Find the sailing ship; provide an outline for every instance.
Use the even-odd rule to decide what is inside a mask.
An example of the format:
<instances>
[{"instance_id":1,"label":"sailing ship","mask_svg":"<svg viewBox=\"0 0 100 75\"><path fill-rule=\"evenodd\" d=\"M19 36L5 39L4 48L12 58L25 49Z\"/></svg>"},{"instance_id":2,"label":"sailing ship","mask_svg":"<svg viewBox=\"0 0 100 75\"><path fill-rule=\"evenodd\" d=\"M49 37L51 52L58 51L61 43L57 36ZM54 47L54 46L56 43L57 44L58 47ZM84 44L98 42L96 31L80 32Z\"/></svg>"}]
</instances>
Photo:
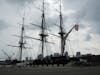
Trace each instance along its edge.
<instances>
[{"instance_id":1,"label":"sailing ship","mask_svg":"<svg viewBox=\"0 0 100 75\"><path fill-rule=\"evenodd\" d=\"M51 64L53 65L56 64L59 66L61 63L63 66L68 63L70 59L69 60L68 52L65 52L65 50L66 40L69 35L72 31L74 28L77 32L78 30L78 26L80 25L77 25L77 24L72 27L69 31L70 32L65 33L63 25L62 9L62 4L61 0L60 1L60 6L59 4L60 12L59 11L60 24L57 26L59 26L60 32L58 33L61 40L61 53L56 56L54 55L44 56L44 52L45 48L44 50L46 44L48 43L53 44L53 43L48 41L47 38L49 35L46 31L47 29L45 15L45 0L43 0L42 7L42 19L41 26L39 26L36 24L32 24L32 25L40 27L41 31L40 35L39 33L40 38L41 39L39 39L32 37L24 36L27 38L36 39L34 40L39 40L41 43L42 44L41 49L41 54L39 54L37 58L34 60L32 60L34 61L29 64L33 65L31 64L36 65L42 65L42 66L46 64L47 66ZM20 46L21 48L20 56L20 60L21 62L22 52L22 46Z\"/></svg>"},{"instance_id":2,"label":"sailing ship","mask_svg":"<svg viewBox=\"0 0 100 75\"><path fill-rule=\"evenodd\" d=\"M33 38L35 37L24 36L25 29L24 27L25 23L24 25L25 21L24 23L25 19L25 17L22 18L22 22L21 26L22 24L21 31L21 35L19 36L20 38L19 42L19 46L8 45L8 46L17 47L19 48L20 52L19 56L19 60L17 61L22 62L22 55L23 49L25 49L29 47L25 47L26 41L25 43L24 38L29 38L41 41L42 46L41 47L41 54L38 55L36 59L32 60L29 64L34 65L44 65L47 64L45 65L53 64L51 65L57 64L59 66L61 64L64 66L66 64L70 61L70 56L69 58L68 52L65 52L66 39L67 39L69 35L72 31L74 28L77 32L78 30L78 26L80 25L77 25L77 24L72 27L69 31L69 32L66 33L64 30L63 24L62 9L62 1L60 0L59 9L60 7L59 12L59 17L60 21L58 26L60 30L59 34L58 32L60 40L61 50L60 54L54 55L55 54L44 56L44 52L45 44L48 43L53 44L53 43L48 41L47 38L49 35L46 31L47 29L45 15L45 0L43 0L42 7L42 19L41 26L38 26L39 27L41 28L41 33L39 34L40 38L41 39ZM32 25L37 26L37 25L36 24L32 24Z\"/></svg>"}]
</instances>

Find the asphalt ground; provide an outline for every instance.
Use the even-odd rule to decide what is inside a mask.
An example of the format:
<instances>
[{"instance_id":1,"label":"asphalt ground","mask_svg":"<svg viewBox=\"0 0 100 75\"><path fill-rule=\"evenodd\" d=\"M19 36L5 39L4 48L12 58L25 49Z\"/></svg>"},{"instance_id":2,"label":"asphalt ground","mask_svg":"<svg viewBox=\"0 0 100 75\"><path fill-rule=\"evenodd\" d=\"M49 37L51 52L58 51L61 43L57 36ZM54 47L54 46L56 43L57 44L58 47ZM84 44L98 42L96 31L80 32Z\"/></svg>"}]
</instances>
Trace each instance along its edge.
<instances>
[{"instance_id":1,"label":"asphalt ground","mask_svg":"<svg viewBox=\"0 0 100 75\"><path fill-rule=\"evenodd\" d=\"M1 67L0 70L0 75L100 75L100 66L96 66L94 67L19 67L21 68L17 67L5 67L7 68Z\"/></svg>"}]
</instances>

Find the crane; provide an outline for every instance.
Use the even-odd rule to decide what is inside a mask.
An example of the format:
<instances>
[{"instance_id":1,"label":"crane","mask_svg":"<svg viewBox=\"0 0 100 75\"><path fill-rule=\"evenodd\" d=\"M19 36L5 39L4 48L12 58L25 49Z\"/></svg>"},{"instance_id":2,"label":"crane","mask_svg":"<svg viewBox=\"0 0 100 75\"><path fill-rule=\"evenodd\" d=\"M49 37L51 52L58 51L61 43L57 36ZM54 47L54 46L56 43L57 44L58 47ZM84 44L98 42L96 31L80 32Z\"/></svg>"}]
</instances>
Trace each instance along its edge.
<instances>
[{"instance_id":1,"label":"crane","mask_svg":"<svg viewBox=\"0 0 100 75\"><path fill-rule=\"evenodd\" d=\"M62 12L62 3L61 5L62 0L60 0L60 7L59 5L60 10L59 14L60 22L60 27L59 25L60 30L59 34L61 39L61 55L63 56L65 48L65 44L67 43L65 43L68 36L72 31L74 28L76 28L74 29L78 31L78 26L80 25L77 25L77 24L72 27L69 31L68 33L65 33L63 25L63 21Z\"/></svg>"},{"instance_id":2,"label":"crane","mask_svg":"<svg viewBox=\"0 0 100 75\"><path fill-rule=\"evenodd\" d=\"M12 60L11 59L15 54L14 52L10 57L2 48L2 52L8 57L8 60Z\"/></svg>"},{"instance_id":3,"label":"crane","mask_svg":"<svg viewBox=\"0 0 100 75\"><path fill-rule=\"evenodd\" d=\"M75 25L69 30L70 31L66 33L64 37L64 41L63 46L65 51L66 39L67 39L69 35L72 31L74 28L77 32L78 31L79 25L75 24L77 25Z\"/></svg>"}]
</instances>

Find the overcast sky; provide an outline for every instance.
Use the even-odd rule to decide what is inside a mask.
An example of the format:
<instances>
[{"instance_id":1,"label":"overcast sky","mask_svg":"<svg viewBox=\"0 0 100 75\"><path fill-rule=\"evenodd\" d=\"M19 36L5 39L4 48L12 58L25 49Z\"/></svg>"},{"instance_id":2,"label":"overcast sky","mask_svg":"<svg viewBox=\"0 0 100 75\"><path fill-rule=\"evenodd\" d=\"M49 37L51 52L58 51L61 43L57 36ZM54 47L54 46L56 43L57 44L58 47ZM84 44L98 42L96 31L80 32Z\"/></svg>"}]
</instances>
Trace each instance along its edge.
<instances>
[{"instance_id":1,"label":"overcast sky","mask_svg":"<svg viewBox=\"0 0 100 75\"><path fill-rule=\"evenodd\" d=\"M68 51L70 55L75 54L75 52L79 51L83 54L89 53L96 54L100 54L100 45L99 47L100 41L100 19L100 0L62 0L62 9L64 24L65 31L68 32L69 28L70 30L72 26L76 24L79 24L80 27L78 32L74 30L72 32L69 36L68 39L71 41L66 41L67 43L66 47L66 51ZM8 57L6 56L5 56L1 50L4 49L10 56L14 53L17 53L13 57L14 59L17 55L18 57L18 48L14 48L6 46L9 44L12 45L18 45L18 42L19 38L12 35L15 35L13 34L20 35L20 31L21 25L17 25L22 23L22 19L25 10L25 17L26 31L26 35L34 37L39 38L38 33L39 35L40 29L33 26L29 24L31 23L35 23L40 25L41 23L41 11L38 9L41 9L41 4L42 0L0 0L0 58L3 59ZM58 35L59 29L59 28L52 24L54 24L55 23L59 25L59 13L56 11L59 10L59 0L46 0L45 4L46 14L46 23L48 27L51 31L48 33L53 33ZM40 42L35 40L28 39L27 41L27 45L28 47L32 47L34 49L28 50L24 50L23 53L23 58L28 56L31 57L31 55L34 59L38 53L39 52L41 51L39 47ZM47 45L49 46L48 48L49 50L44 52L49 53L60 52L59 38L49 35L51 36L47 38L49 39L47 40L55 42L55 45Z\"/></svg>"}]
</instances>

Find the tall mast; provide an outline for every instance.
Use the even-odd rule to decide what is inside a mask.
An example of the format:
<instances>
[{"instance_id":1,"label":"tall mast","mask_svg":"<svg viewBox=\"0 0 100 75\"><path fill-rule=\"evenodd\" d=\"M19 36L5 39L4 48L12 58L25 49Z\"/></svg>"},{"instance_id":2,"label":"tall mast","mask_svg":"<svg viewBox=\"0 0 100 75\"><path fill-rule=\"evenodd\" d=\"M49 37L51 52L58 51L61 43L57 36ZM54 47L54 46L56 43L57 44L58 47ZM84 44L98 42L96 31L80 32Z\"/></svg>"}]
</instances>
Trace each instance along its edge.
<instances>
[{"instance_id":1,"label":"tall mast","mask_svg":"<svg viewBox=\"0 0 100 75\"><path fill-rule=\"evenodd\" d=\"M44 47L46 39L47 35L48 36L45 31L46 27L45 16L45 9L44 4L45 6L44 0L43 0L42 13L42 19L41 28L41 32L40 37L41 37L42 49L41 47L42 51L41 51L43 58L44 56Z\"/></svg>"},{"instance_id":2,"label":"tall mast","mask_svg":"<svg viewBox=\"0 0 100 75\"><path fill-rule=\"evenodd\" d=\"M16 37L20 37L19 44L19 46L9 45L8 46L14 47L18 47L20 51L19 60L20 62L22 59L22 51L24 47L25 49L29 47L25 47L25 43L26 44L24 40L24 33L25 29L24 28L24 24L25 18L23 16L22 20L22 24L20 25L22 25L21 30L21 35ZM15 34L15 36L16 36L16 35Z\"/></svg>"},{"instance_id":3,"label":"tall mast","mask_svg":"<svg viewBox=\"0 0 100 75\"><path fill-rule=\"evenodd\" d=\"M25 45L24 40L24 24L25 18L23 17L22 21L23 21L21 29L21 34L19 44L20 54L19 59L21 62L22 58L22 51L24 47L24 43Z\"/></svg>"},{"instance_id":4,"label":"tall mast","mask_svg":"<svg viewBox=\"0 0 100 75\"><path fill-rule=\"evenodd\" d=\"M22 18L22 24L21 24L21 33L20 36L17 36L17 37L20 37L20 39L18 44L19 44L18 46L14 46L14 45L7 45L12 47L18 47L20 51L20 53L19 53L19 61L22 61L22 51L23 51L23 47L24 49L32 49L28 47L25 47L26 41L24 40L24 38L27 38L28 36L24 36L24 32L25 32L25 10L24 10L24 14ZM16 36L16 35L15 36Z\"/></svg>"},{"instance_id":5,"label":"tall mast","mask_svg":"<svg viewBox=\"0 0 100 75\"><path fill-rule=\"evenodd\" d=\"M64 51L64 38L65 32L64 31L63 24L62 11L62 3L61 5L62 1L60 0L60 16L59 14L60 22L60 30L59 34L61 38L61 55L63 55Z\"/></svg>"}]
</instances>

